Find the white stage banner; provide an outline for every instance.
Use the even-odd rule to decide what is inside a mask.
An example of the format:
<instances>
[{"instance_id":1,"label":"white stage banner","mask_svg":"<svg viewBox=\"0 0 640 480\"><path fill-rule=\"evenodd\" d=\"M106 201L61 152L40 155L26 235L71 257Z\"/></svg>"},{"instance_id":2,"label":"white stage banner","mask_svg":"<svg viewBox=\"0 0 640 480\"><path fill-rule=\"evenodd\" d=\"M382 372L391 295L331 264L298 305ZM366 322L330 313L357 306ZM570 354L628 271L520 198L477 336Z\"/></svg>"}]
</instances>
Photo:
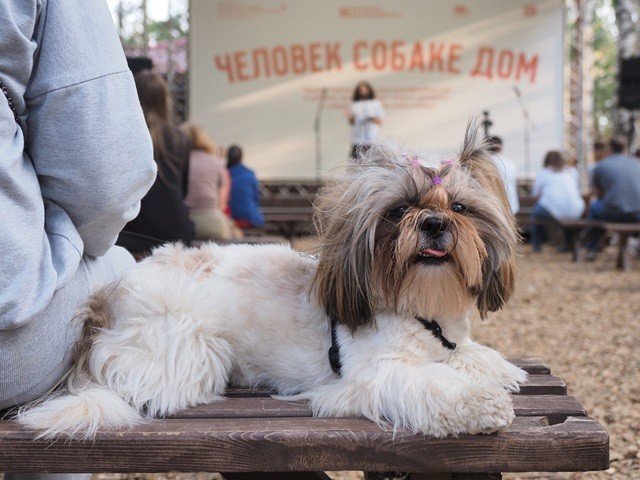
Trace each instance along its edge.
<instances>
[{"instance_id":1,"label":"white stage banner","mask_svg":"<svg viewBox=\"0 0 640 480\"><path fill-rule=\"evenodd\" d=\"M204 126L220 145L240 144L244 149L246 163L257 171L259 178L313 178L317 175L314 124L320 98L324 96L324 108L321 118L321 174L347 159L350 148L350 128L345 115L356 83L361 80L370 81L387 114L380 134L416 148L435 159L450 156L459 147L468 118L488 110L494 123L490 133L504 138L506 155L514 160L521 176L532 176L540 166L546 151L562 147L563 113L563 13L561 0L418 0L372 0L353 2L342 0L190 0L190 110L192 120ZM523 107L528 110L530 145L527 156Z\"/></svg>"}]
</instances>

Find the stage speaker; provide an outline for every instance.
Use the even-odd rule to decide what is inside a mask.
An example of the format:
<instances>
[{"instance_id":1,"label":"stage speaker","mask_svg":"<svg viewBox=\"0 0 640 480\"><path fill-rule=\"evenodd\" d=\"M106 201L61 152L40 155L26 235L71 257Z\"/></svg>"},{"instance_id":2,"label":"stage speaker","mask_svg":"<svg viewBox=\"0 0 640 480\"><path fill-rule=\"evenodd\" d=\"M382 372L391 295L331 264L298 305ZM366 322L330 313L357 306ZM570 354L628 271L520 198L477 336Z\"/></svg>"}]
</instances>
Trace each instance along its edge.
<instances>
[{"instance_id":1,"label":"stage speaker","mask_svg":"<svg viewBox=\"0 0 640 480\"><path fill-rule=\"evenodd\" d=\"M632 57L621 61L620 66L618 95L620 107L630 110L640 110L640 57Z\"/></svg>"},{"instance_id":2,"label":"stage speaker","mask_svg":"<svg viewBox=\"0 0 640 480\"><path fill-rule=\"evenodd\" d=\"M138 73L144 70L151 70L153 67L153 63L151 59L147 57L127 57L127 63L129 68L134 76Z\"/></svg>"}]
</instances>

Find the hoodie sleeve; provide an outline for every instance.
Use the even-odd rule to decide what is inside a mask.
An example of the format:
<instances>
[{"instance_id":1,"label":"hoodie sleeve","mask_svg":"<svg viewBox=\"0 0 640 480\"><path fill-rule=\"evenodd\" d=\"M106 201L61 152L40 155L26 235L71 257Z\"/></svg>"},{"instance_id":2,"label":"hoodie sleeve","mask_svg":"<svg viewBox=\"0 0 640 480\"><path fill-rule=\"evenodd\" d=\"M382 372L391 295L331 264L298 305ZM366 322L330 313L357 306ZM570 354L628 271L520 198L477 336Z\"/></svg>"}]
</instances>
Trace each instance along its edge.
<instances>
[{"instance_id":1,"label":"hoodie sleeve","mask_svg":"<svg viewBox=\"0 0 640 480\"><path fill-rule=\"evenodd\" d=\"M35 35L36 48L34 70L24 98L28 109L27 132L28 152L38 176L43 197L61 207L71 218L84 244L84 252L91 256L102 256L115 242L119 231L138 214L141 199L153 183L156 171L151 142L138 99L132 75L128 68L109 10L103 0L56 0L43 2L44 14Z\"/></svg>"}]
</instances>

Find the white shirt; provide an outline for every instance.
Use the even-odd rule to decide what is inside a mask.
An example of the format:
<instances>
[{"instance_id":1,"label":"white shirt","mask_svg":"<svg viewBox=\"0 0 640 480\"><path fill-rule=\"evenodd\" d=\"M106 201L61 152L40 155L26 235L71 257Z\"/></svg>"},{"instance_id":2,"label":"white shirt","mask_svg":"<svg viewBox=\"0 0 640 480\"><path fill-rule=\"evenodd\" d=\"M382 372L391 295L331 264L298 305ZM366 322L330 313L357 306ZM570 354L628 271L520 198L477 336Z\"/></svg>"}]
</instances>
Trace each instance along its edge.
<instances>
[{"instance_id":1,"label":"white shirt","mask_svg":"<svg viewBox=\"0 0 640 480\"><path fill-rule=\"evenodd\" d=\"M581 217L585 207L584 200L581 195L575 175L570 168L566 168L560 171L556 171L546 168L539 172L534 182L533 188L532 192L534 196L539 197L538 203L543 207L554 217L560 219L576 219Z\"/></svg>"},{"instance_id":2,"label":"white shirt","mask_svg":"<svg viewBox=\"0 0 640 480\"><path fill-rule=\"evenodd\" d=\"M492 157L503 180L506 190L507 196L512 213L515 214L519 211L520 206L517 188L517 169L513 161L501 154L494 154Z\"/></svg>"},{"instance_id":3,"label":"white shirt","mask_svg":"<svg viewBox=\"0 0 640 480\"><path fill-rule=\"evenodd\" d=\"M351 103L350 112L354 120L352 127L352 143L355 145L364 145L371 144L375 139L379 132L379 126L372 119L385 119L385 112L379 100L373 99L371 100L362 100Z\"/></svg>"}]
</instances>

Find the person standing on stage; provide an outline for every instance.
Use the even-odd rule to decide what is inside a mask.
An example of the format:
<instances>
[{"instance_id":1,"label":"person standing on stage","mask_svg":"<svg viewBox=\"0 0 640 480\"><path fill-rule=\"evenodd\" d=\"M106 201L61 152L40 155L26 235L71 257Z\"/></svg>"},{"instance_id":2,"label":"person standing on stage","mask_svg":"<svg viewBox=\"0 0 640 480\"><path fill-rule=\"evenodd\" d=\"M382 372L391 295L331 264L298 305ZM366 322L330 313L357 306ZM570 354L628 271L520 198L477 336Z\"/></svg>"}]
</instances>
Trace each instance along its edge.
<instances>
[{"instance_id":1,"label":"person standing on stage","mask_svg":"<svg viewBox=\"0 0 640 480\"><path fill-rule=\"evenodd\" d=\"M359 157L361 153L369 149L377 136L379 131L379 127L385 118L385 113L380 101L375 98L375 94L372 87L368 82L362 81L356 85L350 107L345 113L349 122L352 127L352 141L351 158L355 159Z\"/></svg>"},{"instance_id":2,"label":"person standing on stage","mask_svg":"<svg viewBox=\"0 0 640 480\"><path fill-rule=\"evenodd\" d=\"M492 153L494 162L503 180L512 213L515 215L520 209L517 187L517 169L515 163L503 154L503 141L500 137L495 136L488 138L489 148Z\"/></svg>"}]
</instances>

